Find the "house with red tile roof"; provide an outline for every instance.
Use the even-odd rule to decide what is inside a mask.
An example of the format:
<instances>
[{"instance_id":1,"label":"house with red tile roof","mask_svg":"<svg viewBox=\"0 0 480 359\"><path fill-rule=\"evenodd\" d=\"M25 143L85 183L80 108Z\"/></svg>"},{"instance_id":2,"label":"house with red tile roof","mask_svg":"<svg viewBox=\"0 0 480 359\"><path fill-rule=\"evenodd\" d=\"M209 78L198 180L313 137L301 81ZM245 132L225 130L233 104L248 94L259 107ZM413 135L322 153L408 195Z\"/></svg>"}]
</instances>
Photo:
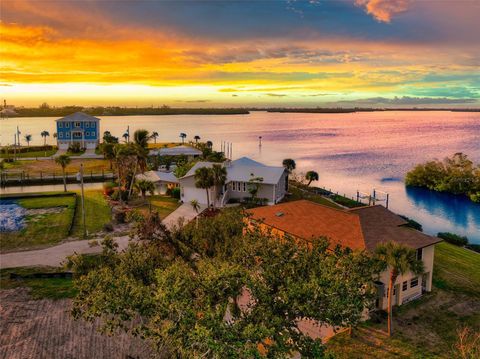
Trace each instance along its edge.
<instances>
[{"instance_id":1,"label":"house with red tile roof","mask_svg":"<svg viewBox=\"0 0 480 359\"><path fill-rule=\"evenodd\" d=\"M417 257L423 261L425 269L425 274L418 276L410 272L399 276L394 286L394 292L393 305L400 305L420 297L423 293L431 291L435 243L442 241L438 238L430 236L406 226L407 222L402 218L380 205L363 207L352 209L336 209L306 200L300 200L275 205L255 208L247 210L249 222L258 224L280 236L289 235L301 241L308 241L314 238L326 237L330 242L330 249L334 249L338 245L356 250L373 252L378 244L393 241L415 249ZM389 271L387 270L380 275L379 281L375 283L378 289L377 307L381 309L387 309L387 302Z\"/></svg>"}]
</instances>

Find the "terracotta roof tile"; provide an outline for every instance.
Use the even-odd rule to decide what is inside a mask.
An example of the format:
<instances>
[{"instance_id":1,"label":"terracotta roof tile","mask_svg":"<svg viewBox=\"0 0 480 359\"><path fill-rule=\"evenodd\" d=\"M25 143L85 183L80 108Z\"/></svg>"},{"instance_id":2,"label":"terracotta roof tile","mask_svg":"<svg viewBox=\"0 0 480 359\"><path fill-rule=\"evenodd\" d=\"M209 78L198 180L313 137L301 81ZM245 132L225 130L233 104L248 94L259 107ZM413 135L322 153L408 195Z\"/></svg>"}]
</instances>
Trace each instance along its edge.
<instances>
[{"instance_id":1,"label":"terracotta roof tile","mask_svg":"<svg viewBox=\"0 0 480 359\"><path fill-rule=\"evenodd\" d=\"M365 249L365 244L360 226L360 219L358 215L341 210L335 209L305 200L298 200L300 201L288 202L279 204L272 206L265 206L247 210L247 212L251 214L253 219L261 221L265 224L283 231L298 238L309 239L325 236L331 241L331 248L338 244L353 249Z\"/></svg>"},{"instance_id":2,"label":"terracotta roof tile","mask_svg":"<svg viewBox=\"0 0 480 359\"><path fill-rule=\"evenodd\" d=\"M407 222L397 215L382 206L373 206L347 210L336 209L318 204L307 200L300 200L246 210L254 220L261 221L265 224L299 238L308 239L325 236L331 241L331 247L339 245L353 249L366 249L372 251L379 243L393 241L415 248L421 248L436 243L441 240L404 226Z\"/></svg>"}]
</instances>

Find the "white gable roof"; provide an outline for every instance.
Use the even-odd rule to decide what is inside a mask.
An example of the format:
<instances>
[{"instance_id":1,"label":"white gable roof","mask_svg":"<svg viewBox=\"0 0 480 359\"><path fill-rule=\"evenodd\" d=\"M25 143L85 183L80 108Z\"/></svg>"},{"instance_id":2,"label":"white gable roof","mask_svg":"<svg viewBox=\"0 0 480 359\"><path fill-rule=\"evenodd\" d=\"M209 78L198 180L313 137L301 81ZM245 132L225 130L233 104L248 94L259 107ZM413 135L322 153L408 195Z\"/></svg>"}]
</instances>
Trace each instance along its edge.
<instances>
[{"instance_id":1,"label":"white gable roof","mask_svg":"<svg viewBox=\"0 0 480 359\"><path fill-rule=\"evenodd\" d=\"M163 155L175 156L182 155L191 156L195 156L200 155L203 153L201 151L195 148L189 146L181 145L179 146L167 148L163 148L150 151L150 154L154 155L158 155L165 156Z\"/></svg>"},{"instance_id":2,"label":"white gable roof","mask_svg":"<svg viewBox=\"0 0 480 359\"><path fill-rule=\"evenodd\" d=\"M261 166L265 167L265 165L259 162L253 160L247 157L242 157L240 158L235 160L231 162L231 165L251 166Z\"/></svg>"},{"instance_id":3,"label":"white gable roof","mask_svg":"<svg viewBox=\"0 0 480 359\"><path fill-rule=\"evenodd\" d=\"M148 171L144 173L137 175L136 178L140 180L143 179L153 182L160 182L158 181L173 183L178 183L178 180L172 172L152 171Z\"/></svg>"},{"instance_id":4,"label":"white gable roof","mask_svg":"<svg viewBox=\"0 0 480 359\"><path fill-rule=\"evenodd\" d=\"M268 166L246 157L242 157L229 163L222 164L227 167L227 183L232 181L247 182L251 179L259 177L263 178L262 183L269 184L277 184L285 171L284 167L280 167ZM209 168L213 166L214 162L197 162L187 173L183 178L193 176L198 168L205 167Z\"/></svg>"},{"instance_id":5,"label":"white gable roof","mask_svg":"<svg viewBox=\"0 0 480 359\"><path fill-rule=\"evenodd\" d=\"M71 114L64 117L56 120L57 122L60 121L93 121L97 122L101 120L100 119L96 117L86 114L82 112L77 112L72 114Z\"/></svg>"},{"instance_id":6,"label":"white gable roof","mask_svg":"<svg viewBox=\"0 0 480 359\"><path fill-rule=\"evenodd\" d=\"M187 173L186 175L181 178L189 177L195 175L195 171L199 168L205 167L209 168L213 166L214 162L197 162ZM215 163L218 164L222 164L220 163Z\"/></svg>"},{"instance_id":7,"label":"white gable roof","mask_svg":"<svg viewBox=\"0 0 480 359\"><path fill-rule=\"evenodd\" d=\"M234 181L247 182L251 179L260 177L263 179L262 183L269 184L277 184L285 171L286 170L282 167L267 166L247 158L246 159L238 162L234 161L227 168L227 182ZM252 163L247 164L249 160Z\"/></svg>"}]
</instances>

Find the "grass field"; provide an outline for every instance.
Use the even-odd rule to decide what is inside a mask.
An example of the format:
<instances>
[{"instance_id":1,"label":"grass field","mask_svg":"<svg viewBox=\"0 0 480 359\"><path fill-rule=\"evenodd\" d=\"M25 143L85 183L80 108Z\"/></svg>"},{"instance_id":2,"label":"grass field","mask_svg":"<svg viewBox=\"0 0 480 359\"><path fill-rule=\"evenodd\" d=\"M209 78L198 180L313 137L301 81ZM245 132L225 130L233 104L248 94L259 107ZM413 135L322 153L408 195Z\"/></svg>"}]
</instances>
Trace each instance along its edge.
<instances>
[{"instance_id":1,"label":"grass field","mask_svg":"<svg viewBox=\"0 0 480 359\"><path fill-rule=\"evenodd\" d=\"M39 176L40 171L41 172L46 175L54 174L60 176L62 175L62 168L52 159L48 159L44 160L32 160L18 161L11 163L5 163L5 170L18 171L23 171L31 175ZM83 163L85 176L89 175L91 170L94 173L101 173L102 169L106 173L112 172L110 169L110 164L108 160L100 159L72 159L70 164L66 168L66 172L70 174L74 174L78 172L80 168L80 163Z\"/></svg>"},{"instance_id":2,"label":"grass field","mask_svg":"<svg viewBox=\"0 0 480 359\"><path fill-rule=\"evenodd\" d=\"M151 204L152 210L156 210L159 214L162 219L167 216L180 206L180 204L177 199L167 196L155 195L148 198ZM148 211L150 205L146 204L138 208L143 211Z\"/></svg>"},{"instance_id":3,"label":"grass field","mask_svg":"<svg viewBox=\"0 0 480 359\"><path fill-rule=\"evenodd\" d=\"M325 198L320 195L312 193L305 191L303 191L297 187L293 186L289 186L288 192L291 193L285 197L284 201L287 202L294 201L302 199L307 199L313 202L321 204L330 207L340 209L338 208L342 208L333 202Z\"/></svg>"},{"instance_id":4,"label":"grass field","mask_svg":"<svg viewBox=\"0 0 480 359\"><path fill-rule=\"evenodd\" d=\"M35 210L40 210L38 213L26 215L26 227L17 232L2 233L1 238L1 252L27 248L40 247L57 243L68 236L68 232L73 219L75 204L75 196L64 196L46 197L44 196L39 198L26 198L18 200L18 204L26 209ZM60 212L56 213L48 213L48 210L55 207L60 207ZM41 209L46 209L45 213L42 213Z\"/></svg>"},{"instance_id":5,"label":"grass field","mask_svg":"<svg viewBox=\"0 0 480 359\"><path fill-rule=\"evenodd\" d=\"M101 190L87 190L85 193L85 202L86 224L87 231L90 235L100 231L103 229L103 225L111 221L111 210ZM77 192L77 209L74 220L74 224L72 230L72 236L79 237L83 237L83 229L82 210L80 192Z\"/></svg>"},{"instance_id":6,"label":"grass field","mask_svg":"<svg viewBox=\"0 0 480 359\"><path fill-rule=\"evenodd\" d=\"M335 337L326 346L339 358L457 358L453 348L457 340L457 330L466 326L480 332L480 255L471 251L443 242L435 246L434 285L433 292L418 300L394 309L394 334L392 338L388 338L384 331L386 327L385 323L375 324L368 322L360 328L353 331L352 338L342 334Z\"/></svg>"},{"instance_id":7,"label":"grass field","mask_svg":"<svg viewBox=\"0 0 480 359\"><path fill-rule=\"evenodd\" d=\"M60 268L44 267L30 267L28 268L22 268L0 269L0 285L1 289L7 289L19 287L27 287L31 288L31 294L34 299L42 299L46 298L51 299L58 299L75 297L76 292L71 278L37 278L15 279L10 279L10 273L13 273L24 276L37 273L60 272L64 270Z\"/></svg>"},{"instance_id":8,"label":"grass field","mask_svg":"<svg viewBox=\"0 0 480 359\"><path fill-rule=\"evenodd\" d=\"M53 150L41 151L33 151L29 152L17 153L16 156L18 158L29 158L44 157L48 157L54 155L57 151L57 149L51 149ZM0 158L12 158L14 154L10 152L8 155L4 153L0 153Z\"/></svg>"}]
</instances>

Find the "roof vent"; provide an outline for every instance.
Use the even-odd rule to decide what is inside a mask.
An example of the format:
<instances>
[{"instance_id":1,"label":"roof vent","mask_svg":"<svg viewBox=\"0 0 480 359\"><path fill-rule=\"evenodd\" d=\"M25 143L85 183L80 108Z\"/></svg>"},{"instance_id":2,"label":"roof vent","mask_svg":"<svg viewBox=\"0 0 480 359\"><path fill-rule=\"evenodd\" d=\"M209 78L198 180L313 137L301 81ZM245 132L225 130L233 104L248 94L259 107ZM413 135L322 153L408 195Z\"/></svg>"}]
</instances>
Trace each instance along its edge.
<instances>
[{"instance_id":1,"label":"roof vent","mask_svg":"<svg viewBox=\"0 0 480 359\"><path fill-rule=\"evenodd\" d=\"M282 212L277 212L274 214L278 217L281 217L285 214Z\"/></svg>"}]
</instances>

